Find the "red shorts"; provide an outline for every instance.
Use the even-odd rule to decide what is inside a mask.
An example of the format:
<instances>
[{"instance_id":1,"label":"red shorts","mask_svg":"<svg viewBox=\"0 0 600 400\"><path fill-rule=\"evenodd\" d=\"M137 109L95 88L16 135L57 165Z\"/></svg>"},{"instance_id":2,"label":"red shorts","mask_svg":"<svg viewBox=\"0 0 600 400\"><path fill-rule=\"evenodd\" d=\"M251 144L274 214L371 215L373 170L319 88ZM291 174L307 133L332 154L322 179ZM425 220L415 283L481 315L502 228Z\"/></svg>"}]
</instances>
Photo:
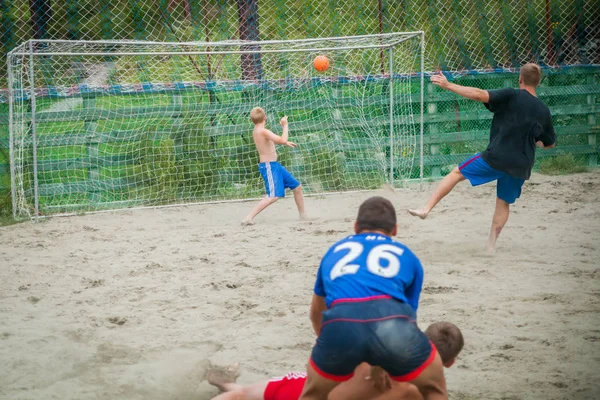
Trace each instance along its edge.
<instances>
[{"instance_id":1,"label":"red shorts","mask_svg":"<svg viewBox=\"0 0 600 400\"><path fill-rule=\"evenodd\" d=\"M307 378L305 373L297 372L291 372L284 376L284 377L272 379L266 386L264 394L264 400L296 400L300 398L303 388Z\"/></svg>"}]
</instances>

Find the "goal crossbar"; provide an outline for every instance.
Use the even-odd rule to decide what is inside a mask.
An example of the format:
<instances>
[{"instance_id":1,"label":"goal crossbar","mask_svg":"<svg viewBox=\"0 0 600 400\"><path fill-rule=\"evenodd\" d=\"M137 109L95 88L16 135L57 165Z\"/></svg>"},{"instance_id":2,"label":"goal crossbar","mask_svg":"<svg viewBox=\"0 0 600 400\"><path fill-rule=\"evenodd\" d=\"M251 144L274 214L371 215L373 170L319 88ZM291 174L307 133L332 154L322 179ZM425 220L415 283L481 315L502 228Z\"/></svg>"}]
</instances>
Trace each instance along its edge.
<instances>
[{"instance_id":1,"label":"goal crossbar","mask_svg":"<svg viewBox=\"0 0 600 400\"><path fill-rule=\"evenodd\" d=\"M179 55L216 55L239 54L287 53L317 51L338 51L364 49L388 49L398 45L405 41L425 35L422 31L369 35L314 39L275 41L234 41L212 42L169 42L101 40L93 41L46 40L34 39L28 40L6 54L10 56L97 56L104 57L117 55L122 56L156 56ZM136 46L158 46L174 49L148 52L115 50L109 51L52 51L51 49L61 44L75 45L81 44L129 47ZM389 39L397 38L397 40L366 45L360 43L350 46L317 46L293 48L263 49L258 47L270 45L281 45L299 43L339 42L344 40ZM237 50L211 50L210 47L237 47ZM39 45L35 51L30 51L31 44ZM186 50L187 47L208 49L206 50Z\"/></svg>"},{"instance_id":2,"label":"goal crossbar","mask_svg":"<svg viewBox=\"0 0 600 400\"><path fill-rule=\"evenodd\" d=\"M326 37L298 39L276 40L253 41L239 40L228 40L215 42L205 41L172 42L158 41L130 40L83 40L51 39L31 39L14 48L13 51L30 42L35 43L58 43L71 44L75 43L98 44L110 44L114 45L129 44L158 45L185 45L203 47L223 46L232 45L265 45L278 44L305 43L329 41L342 41L352 39L389 38L410 35L422 35L425 31L407 31L405 32L396 32L379 34L359 35L346 36Z\"/></svg>"}]
</instances>

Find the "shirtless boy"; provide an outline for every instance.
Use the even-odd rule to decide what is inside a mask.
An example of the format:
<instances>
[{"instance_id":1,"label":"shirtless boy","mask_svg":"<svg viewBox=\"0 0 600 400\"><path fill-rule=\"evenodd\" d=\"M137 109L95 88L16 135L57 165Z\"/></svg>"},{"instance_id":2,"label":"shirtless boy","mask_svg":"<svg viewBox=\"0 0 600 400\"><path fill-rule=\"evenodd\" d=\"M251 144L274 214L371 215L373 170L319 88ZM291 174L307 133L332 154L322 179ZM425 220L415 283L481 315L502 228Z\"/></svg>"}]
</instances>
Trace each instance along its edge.
<instances>
[{"instance_id":1,"label":"shirtless boy","mask_svg":"<svg viewBox=\"0 0 600 400\"><path fill-rule=\"evenodd\" d=\"M254 124L253 137L259 156L259 170L265 183L266 193L266 197L260 201L242 221L242 225L252 225L255 217L267 207L275 202L280 198L285 197L285 189L292 189L298 210L301 219L305 219L304 202L301 184L277 161L277 152L274 144L286 145L293 148L298 146L294 143L287 140L289 134L287 116L283 117L280 122L283 128L283 132L281 136L276 135L271 130L265 128L266 120L266 115L264 110L259 107L254 107L250 113L250 118Z\"/></svg>"},{"instance_id":2,"label":"shirtless boy","mask_svg":"<svg viewBox=\"0 0 600 400\"><path fill-rule=\"evenodd\" d=\"M282 377L244 386L236 383L237 365L235 365L228 371L211 370L208 374L208 382L224 391L212 400L298 400L306 381L306 374L301 372L291 372ZM423 399L416 386L406 383L393 382L390 387L379 388L371 378L370 373L371 368L368 364L364 363L357 367L352 378L336 387L329 395L329 400L344 400ZM441 357L444 366L448 368L453 365L464 344L464 340L460 329L449 322L435 322L428 327L425 333L436 347Z\"/></svg>"}]
</instances>

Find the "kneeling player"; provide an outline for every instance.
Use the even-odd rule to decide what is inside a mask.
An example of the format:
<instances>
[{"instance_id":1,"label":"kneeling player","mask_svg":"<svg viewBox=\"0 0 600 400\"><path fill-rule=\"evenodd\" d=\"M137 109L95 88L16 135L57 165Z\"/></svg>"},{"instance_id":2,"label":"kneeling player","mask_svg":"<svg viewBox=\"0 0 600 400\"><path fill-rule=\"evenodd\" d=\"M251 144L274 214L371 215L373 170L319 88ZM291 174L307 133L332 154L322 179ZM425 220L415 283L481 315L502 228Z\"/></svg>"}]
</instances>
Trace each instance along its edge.
<instances>
[{"instance_id":1,"label":"kneeling player","mask_svg":"<svg viewBox=\"0 0 600 400\"><path fill-rule=\"evenodd\" d=\"M381 197L371 197L360 205L354 228L355 233L333 245L322 259L316 278L310 316L314 330L318 337L310 358L307 375L307 381L300 400L326 400L328 395L337 385L352 378L355 368L364 362L382 368L395 382L409 382L415 385L426 400L447 400L447 395L442 360L428 338L415 324L418 303L423 282L423 268L417 256L406 246L392 239L397 233L396 212L389 200Z\"/></svg>"},{"instance_id":2,"label":"kneeling player","mask_svg":"<svg viewBox=\"0 0 600 400\"><path fill-rule=\"evenodd\" d=\"M227 373L216 370L208 371L208 381L225 392L212 400L298 400L306 381L306 374L299 372L291 372L284 376L267 381L244 386L235 383L237 365ZM423 399L415 386L405 383L395 383L389 388L382 389L376 386L370 378L370 366L364 362L355 371L354 375L350 380L339 385L329 394L329 400L363 400L386 399ZM441 357L444 366L448 368L453 365L464 344L464 339L459 328L448 322L436 322L428 327L425 333L436 347Z\"/></svg>"}]
</instances>

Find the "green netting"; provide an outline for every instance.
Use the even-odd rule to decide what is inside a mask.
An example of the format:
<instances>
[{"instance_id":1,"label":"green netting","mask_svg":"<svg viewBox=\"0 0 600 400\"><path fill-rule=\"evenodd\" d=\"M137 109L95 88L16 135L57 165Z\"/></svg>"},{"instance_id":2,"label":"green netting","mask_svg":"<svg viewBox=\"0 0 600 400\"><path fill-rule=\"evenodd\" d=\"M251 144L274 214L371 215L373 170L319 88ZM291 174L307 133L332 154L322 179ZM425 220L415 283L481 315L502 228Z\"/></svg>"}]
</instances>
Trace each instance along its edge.
<instances>
[{"instance_id":1,"label":"green netting","mask_svg":"<svg viewBox=\"0 0 600 400\"><path fill-rule=\"evenodd\" d=\"M5 0L0 3L0 37L2 49L0 57L0 188L3 199L9 184L7 159L8 137L6 53L27 39L123 39L185 41L239 40L241 32L249 33L261 40L295 39L418 30L425 30L427 41L425 63L426 72L442 69L452 72L457 82L490 89L516 84L515 67L531 60L544 66L545 77L539 96L551 106L561 146L547 155L570 153L581 165L593 165L597 157L597 146L594 141L598 118L598 66L600 62L600 9L596 0L500 0L495 2L478 0L332 0L312 1L298 0L248 1L243 8L234 0L82 0ZM429 88L426 92L425 157L425 177L442 175L463 156L484 146L490 117L475 105ZM132 79L142 82L165 83L188 81L218 80L219 72L233 77L241 71L239 58L226 62L216 57L207 58L198 63L198 68L166 61L163 68L154 67L144 56L118 68L129 72ZM97 74L109 84L119 84L120 77L114 75L111 58L95 59L92 67L87 59L72 60L62 66L40 63L37 73L39 89L52 88L56 73L71 77L70 85L79 85ZM207 168L196 166L186 167L183 180L227 181L227 176L213 177ZM218 95L211 91L199 93L182 93L183 104L215 102ZM179 121L201 131L206 124L227 124L229 116L210 114L204 122ZM147 99L140 95L112 96L112 108L122 104L143 106ZM290 57L282 54L272 59L283 77L293 75ZM186 144L190 149L190 157L207 157L205 145ZM380 65L379 58L348 60L350 70L356 65ZM41 97L38 106L40 110L53 106L53 99ZM60 132L72 123L62 121L47 125ZM119 178L120 171L106 167L101 173ZM353 127L350 136L366 138L366 134ZM366 180L378 181L371 172L363 172ZM153 146L165 149L170 143L157 141ZM368 149L354 150L367 158ZM160 107L170 99L156 98ZM157 131L163 122L152 122ZM373 94L381 89L373 84ZM102 99L98 98L96 107L102 106ZM367 114L376 112L367 106ZM109 129L99 121L99 128ZM214 161L217 168L224 162ZM199 80L197 69L203 74Z\"/></svg>"},{"instance_id":2,"label":"green netting","mask_svg":"<svg viewBox=\"0 0 600 400\"><path fill-rule=\"evenodd\" d=\"M30 215L36 207L43 214L136 206L241 199L261 196L265 190L257 171L258 157L252 138L248 114L255 105L266 109L269 128L279 132L278 119L288 114L293 138L300 146L299 150L280 149L280 160L302 183L307 194L380 187L383 182L400 182L420 176L417 140L420 129L420 33L310 42L261 43L261 79L244 77L248 72L237 61L246 54L238 54L247 44L226 43L198 44L107 43L67 41L35 44L35 56L30 56L28 42L10 55L14 94L13 124L16 207L18 216ZM327 71L317 73L311 62L325 50L332 63ZM47 87L45 74L35 74L43 66L51 71L52 85ZM192 54L209 47L208 54Z\"/></svg>"}]
</instances>

